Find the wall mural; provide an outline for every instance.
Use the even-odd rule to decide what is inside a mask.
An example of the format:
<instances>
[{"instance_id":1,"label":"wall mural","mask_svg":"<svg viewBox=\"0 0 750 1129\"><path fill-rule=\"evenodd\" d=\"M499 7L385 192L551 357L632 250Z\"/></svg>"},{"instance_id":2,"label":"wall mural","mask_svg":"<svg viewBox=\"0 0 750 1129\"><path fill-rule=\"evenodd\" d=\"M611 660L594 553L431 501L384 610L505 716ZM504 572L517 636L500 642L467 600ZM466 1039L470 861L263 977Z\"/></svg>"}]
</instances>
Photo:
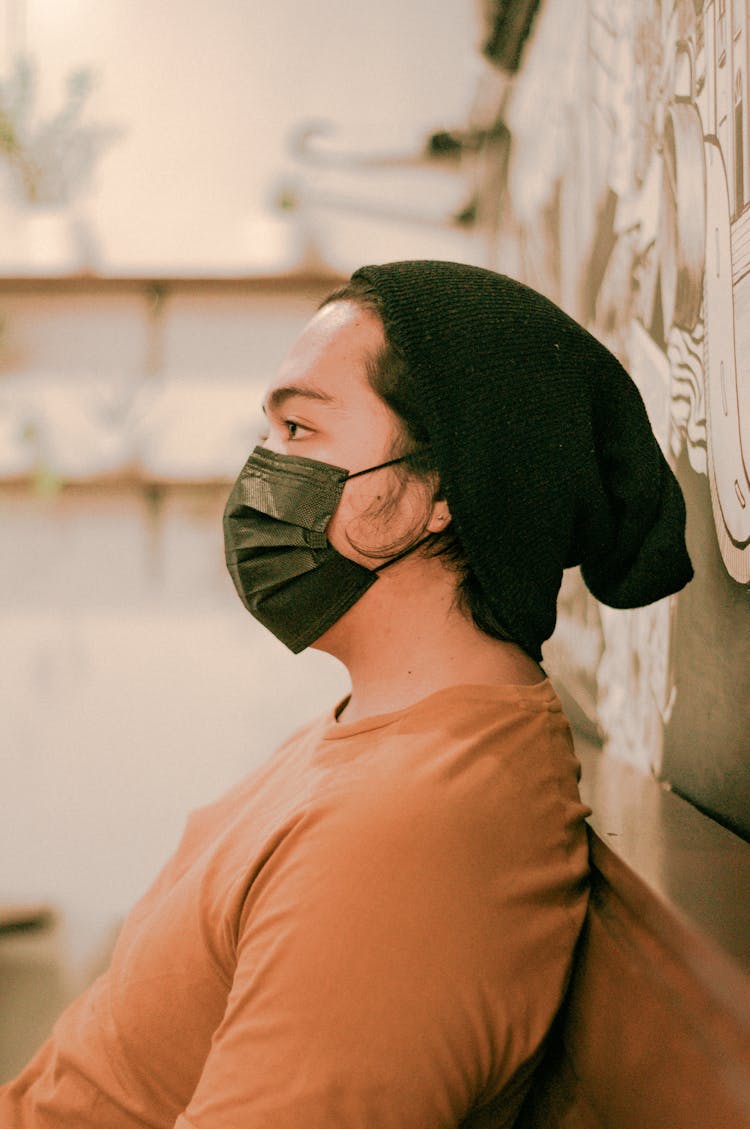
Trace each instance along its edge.
<instances>
[{"instance_id":1,"label":"wall mural","mask_svg":"<svg viewBox=\"0 0 750 1129\"><path fill-rule=\"evenodd\" d=\"M658 230L636 262L642 299L636 317L667 360L671 386L670 442L675 456L684 442L693 469L708 475L718 541L727 571L739 582L750 582L750 178L747 116L748 98L748 0L716 0L704 5L681 1L665 8L661 29L653 17L634 30L642 42L648 34L662 44L661 79L650 97L647 72L638 68L638 102L648 116L640 124L648 129L650 117L661 138Z\"/></svg>"},{"instance_id":2,"label":"wall mural","mask_svg":"<svg viewBox=\"0 0 750 1129\"><path fill-rule=\"evenodd\" d=\"M513 140L500 238L495 241L495 265L536 285L585 324L619 356L640 388L660 444L673 468L687 460L692 471L708 480L713 525L723 569L736 585L750 583L750 134L748 129L750 0L588 0L549 0L543 5L506 116ZM655 771L661 768L664 733L675 705L674 640L679 596L626 614L594 606L574 578L563 586L559 631L551 649L578 701L600 726L613 753Z\"/></svg>"}]
</instances>

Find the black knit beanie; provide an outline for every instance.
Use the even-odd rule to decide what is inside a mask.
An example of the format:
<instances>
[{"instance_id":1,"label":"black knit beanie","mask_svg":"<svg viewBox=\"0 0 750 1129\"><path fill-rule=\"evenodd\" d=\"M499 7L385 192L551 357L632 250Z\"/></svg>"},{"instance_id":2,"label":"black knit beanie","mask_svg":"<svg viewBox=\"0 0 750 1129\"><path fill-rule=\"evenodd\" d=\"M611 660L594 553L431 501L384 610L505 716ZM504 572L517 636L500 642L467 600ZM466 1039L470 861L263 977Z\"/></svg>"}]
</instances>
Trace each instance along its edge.
<instances>
[{"instance_id":1,"label":"black knit beanie","mask_svg":"<svg viewBox=\"0 0 750 1129\"><path fill-rule=\"evenodd\" d=\"M636 386L612 354L552 302L515 280L478 267L439 261L408 261L360 268L351 278L369 282L381 299L387 336L401 350L412 373L446 498L458 534L491 609L510 634L536 661L555 624L557 598L564 568L580 564L587 587L602 602L618 609L645 605L681 589L694 574L685 545L685 506L679 485L661 453Z\"/></svg>"}]
</instances>

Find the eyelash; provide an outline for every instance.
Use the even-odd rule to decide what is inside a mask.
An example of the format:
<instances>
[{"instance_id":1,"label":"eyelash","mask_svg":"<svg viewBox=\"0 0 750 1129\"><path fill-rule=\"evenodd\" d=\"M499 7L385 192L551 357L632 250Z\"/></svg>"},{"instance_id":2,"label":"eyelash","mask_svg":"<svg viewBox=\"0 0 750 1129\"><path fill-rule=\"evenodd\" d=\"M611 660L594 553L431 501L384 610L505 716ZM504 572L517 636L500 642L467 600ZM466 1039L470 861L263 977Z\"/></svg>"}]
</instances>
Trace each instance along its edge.
<instances>
[{"instance_id":1,"label":"eyelash","mask_svg":"<svg viewBox=\"0 0 750 1129\"><path fill-rule=\"evenodd\" d=\"M281 426L286 429L288 441L292 442L299 437L297 433L299 430L306 432L311 430L297 421L289 419L282 419ZM262 444L269 439L270 433L270 429L266 427L259 436L259 440ZM292 428L297 430L292 435Z\"/></svg>"}]
</instances>

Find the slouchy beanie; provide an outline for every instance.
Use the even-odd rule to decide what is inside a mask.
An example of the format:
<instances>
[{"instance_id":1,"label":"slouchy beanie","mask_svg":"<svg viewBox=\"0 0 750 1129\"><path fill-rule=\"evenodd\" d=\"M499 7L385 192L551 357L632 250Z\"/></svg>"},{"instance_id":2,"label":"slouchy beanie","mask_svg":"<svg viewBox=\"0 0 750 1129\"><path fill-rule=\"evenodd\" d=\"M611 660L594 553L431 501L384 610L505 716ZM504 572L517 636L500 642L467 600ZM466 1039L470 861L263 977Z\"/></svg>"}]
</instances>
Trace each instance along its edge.
<instances>
[{"instance_id":1,"label":"slouchy beanie","mask_svg":"<svg viewBox=\"0 0 750 1129\"><path fill-rule=\"evenodd\" d=\"M351 278L366 281L380 297L387 336L406 358L456 531L493 613L515 641L539 662L542 644L553 632L563 569L580 563L584 581L595 597L613 608L645 606L682 588L694 575L685 545L685 507L681 490L655 439L639 391L618 361L600 342L547 299L518 281L482 268L440 261L407 261L360 268Z\"/></svg>"}]
</instances>

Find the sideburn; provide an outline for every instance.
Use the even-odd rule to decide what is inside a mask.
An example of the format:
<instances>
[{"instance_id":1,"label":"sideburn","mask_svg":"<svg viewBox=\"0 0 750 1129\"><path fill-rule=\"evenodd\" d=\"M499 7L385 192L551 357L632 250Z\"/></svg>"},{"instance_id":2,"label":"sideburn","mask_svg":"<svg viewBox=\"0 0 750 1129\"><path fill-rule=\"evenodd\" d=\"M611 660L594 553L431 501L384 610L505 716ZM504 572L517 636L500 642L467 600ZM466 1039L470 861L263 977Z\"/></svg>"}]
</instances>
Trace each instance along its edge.
<instances>
[{"instance_id":1,"label":"sideburn","mask_svg":"<svg viewBox=\"0 0 750 1129\"><path fill-rule=\"evenodd\" d=\"M445 538L453 536L448 531L425 536L434 503L442 498L438 471L434 466L427 433L412 426L409 421L416 417L408 402L408 391L411 385L405 360L397 349L386 339L382 347L366 361L367 377L373 390L395 415L398 431L391 445L389 458L407 457L408 461L390 468L394 488L377 500L359 518L387 526L398 512L409 483L415 481L425 484L423 506L407 533L372 549L360 543L348 528L345 534L347 541L353 550L372 560L407 552L423 540L425 555L436 556Z\"/></svg>"},{"instance_id":2,"label":"sideburn","mask_svg":"<svg viewBox=\"0 0 750 1129\"><path fill-rule=\"evenodd\" d=\"M424 538L430 519L435 498L423 476L416 476L401 464L390 469L393 484L382 497L378 498L357 518L352 521L345 532L347 542L354 551L369 559L380 559L408 551ZM364 544L353 535L352 528L362 521L380 525L385 531L399 512L409 484L414 481L424 482L423 500L420 514L415 511L414 519L406 533L394 539L387 540L373 548ZM399 457L398 451L403 448L403 440L397 440L393 445L394 454L390 457Z\"/></svg>"}]
</instances>

